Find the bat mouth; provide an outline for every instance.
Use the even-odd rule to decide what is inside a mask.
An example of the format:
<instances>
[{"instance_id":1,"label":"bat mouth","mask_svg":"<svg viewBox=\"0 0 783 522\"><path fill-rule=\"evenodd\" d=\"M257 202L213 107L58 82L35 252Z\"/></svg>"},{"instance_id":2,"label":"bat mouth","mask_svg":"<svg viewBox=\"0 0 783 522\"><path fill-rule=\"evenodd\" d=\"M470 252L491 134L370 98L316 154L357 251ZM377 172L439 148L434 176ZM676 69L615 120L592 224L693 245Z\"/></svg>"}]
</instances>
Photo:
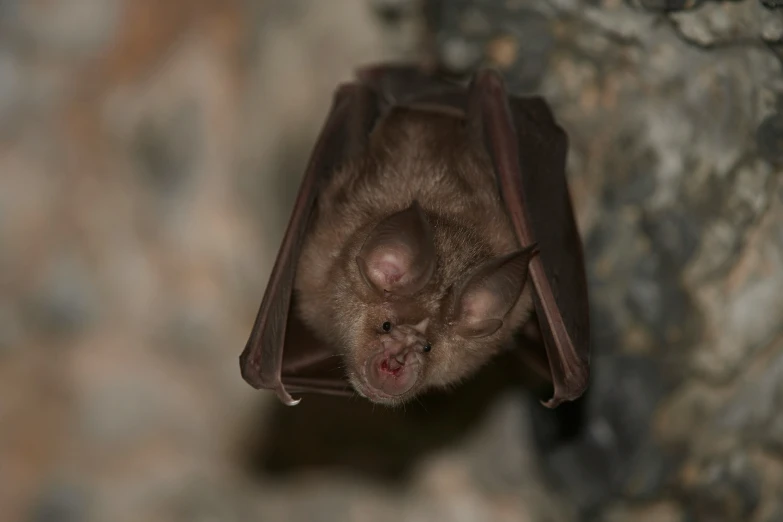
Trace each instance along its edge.
<instances>
[{"instance_id":1,"label":"bat mouth","mask_svg":"<svg viewBox=\"0 0 783 522\"><path fill-rule=\"evenodd\" d=\"M361 373L363 383L358 391L367 398L375 402L386 403L398 403L416 387L421 371L421 364L414 352L398 354L380 353L370 358L363 367Z\"/></svg>"}]
</instances>

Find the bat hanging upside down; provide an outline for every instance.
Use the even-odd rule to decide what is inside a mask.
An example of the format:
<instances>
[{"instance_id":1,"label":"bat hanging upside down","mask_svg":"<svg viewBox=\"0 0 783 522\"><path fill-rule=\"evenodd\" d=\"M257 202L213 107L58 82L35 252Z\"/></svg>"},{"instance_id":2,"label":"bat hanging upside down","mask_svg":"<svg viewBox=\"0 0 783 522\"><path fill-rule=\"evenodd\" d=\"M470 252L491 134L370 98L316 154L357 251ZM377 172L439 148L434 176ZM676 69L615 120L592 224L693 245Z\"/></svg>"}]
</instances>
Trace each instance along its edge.
<instances>
[{"instance_id":1,"label":"bat hanging upside down","mask_svg":"<svg viewBox=\"0 0 783 522\"><path fill-rule=\"evenodd\" d=\"M342 85L336 93L332 109L313 153L251 335L240 360L243 376L253 387L274 389L285 404L297 404L287 391L347 394L354 391L374 402L391 405L404 403L428 389L454 387L504 350L519 350L519 333L531 329L545 346L554 395L545 405L552 407L583 394L589 378L587 289L581 243L574 219L565 176L566 137L542 99L509 96L499 74L489 69L478 72L467 87L448 83L412 66L382 65L360 69L357 82Z\"/></svg>"}]
</instances>

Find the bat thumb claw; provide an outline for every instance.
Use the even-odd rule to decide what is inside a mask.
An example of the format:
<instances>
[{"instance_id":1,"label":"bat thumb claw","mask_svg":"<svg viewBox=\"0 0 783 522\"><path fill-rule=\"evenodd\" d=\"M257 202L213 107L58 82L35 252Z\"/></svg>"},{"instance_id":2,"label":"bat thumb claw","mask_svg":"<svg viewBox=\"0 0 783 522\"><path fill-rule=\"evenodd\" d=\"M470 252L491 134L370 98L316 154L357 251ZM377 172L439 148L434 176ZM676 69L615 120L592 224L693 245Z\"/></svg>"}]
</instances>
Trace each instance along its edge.
<instances>
[{"instance_id":1,"label":"bat thumb claw","mask_svg":"<svg viewBox=\"0 0 783 522\"><path fill-rule=\"evenodd\" d=\"M301 398L297 399L293 399L283 386L281 382L275 391L280 401L287 406L296 406L301 402Z\"/></svg>"}]
</instances>

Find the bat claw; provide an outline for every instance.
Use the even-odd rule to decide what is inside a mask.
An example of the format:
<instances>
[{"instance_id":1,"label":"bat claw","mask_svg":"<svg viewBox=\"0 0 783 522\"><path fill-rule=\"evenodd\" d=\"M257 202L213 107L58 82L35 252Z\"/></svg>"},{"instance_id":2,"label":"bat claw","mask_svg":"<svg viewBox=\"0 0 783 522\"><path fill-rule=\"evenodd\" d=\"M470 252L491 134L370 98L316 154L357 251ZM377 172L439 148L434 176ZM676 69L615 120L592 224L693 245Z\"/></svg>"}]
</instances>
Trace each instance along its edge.
<instances>
[{"instance_id":1,"label":"bat claw","mask_svg":"<svg viewBox=\"0 0 783 522\"><path fill-rule=\"evenodd\" d=\"M281 382L278 387L275 388L275 391L279 399L284 405L289 406L296 406L301 402L301 398L297 399L293 399L290 395L285 389Z\"/></svg>"}]
</instances>

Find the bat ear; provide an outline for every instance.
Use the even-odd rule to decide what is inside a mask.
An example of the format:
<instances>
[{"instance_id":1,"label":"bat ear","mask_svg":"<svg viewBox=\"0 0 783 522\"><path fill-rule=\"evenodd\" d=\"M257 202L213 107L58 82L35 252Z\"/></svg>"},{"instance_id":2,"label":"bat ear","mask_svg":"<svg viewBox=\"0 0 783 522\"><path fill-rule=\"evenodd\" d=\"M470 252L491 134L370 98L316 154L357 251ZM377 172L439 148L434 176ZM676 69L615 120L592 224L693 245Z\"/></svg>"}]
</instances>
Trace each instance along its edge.
<instances>
[{"instance_id":1,"label":"bat ear","mask_svg":"<svg viewBox=\"0 0 783 522\"><path fill-rule=\"evenodd\" d=\"M488 336L496 332L503 324L503 319L519 299L527 280L529 263L539 250L533 245L506 255L492 259L481 265L466 277L458 293L457 318L457 334L466 338L476 338Z\"/></svg>"},{"instance_id":2,"label":"bat ear","mask_svg":"<svg viewBox=\"0 0 783 522\"><path fill-rule=\"evenodd\" d=\"M431 278L436 265L436 254L432 229L420 205L415 200L408 208L389 216L380 222L367 237L356 260L360 272L368 286L383 295L390 294L409 296L421 290Z\"/></svg>"}]
</instances>

